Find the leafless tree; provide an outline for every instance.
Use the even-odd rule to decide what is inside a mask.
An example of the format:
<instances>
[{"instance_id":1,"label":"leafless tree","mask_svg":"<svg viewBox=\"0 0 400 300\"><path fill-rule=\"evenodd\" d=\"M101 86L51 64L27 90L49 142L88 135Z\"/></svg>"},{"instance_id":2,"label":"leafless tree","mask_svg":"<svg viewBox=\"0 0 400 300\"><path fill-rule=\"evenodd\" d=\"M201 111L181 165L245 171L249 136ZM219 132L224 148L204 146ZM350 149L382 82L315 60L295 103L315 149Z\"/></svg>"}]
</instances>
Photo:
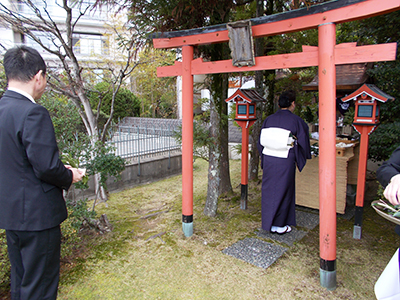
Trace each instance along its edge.
<instances>
[{"instance_id":1,"label":"leafless tree","mask_svg":"<svg viewBox=\"0 0 400 300\"><path fill-rule=\"evenodd\" d=\"M77 26L85 15L89 15L99 9L89 2L62 0L62 4L58 4L58 9L62 9L64 17L61 22L50 14L47 0L39 1L21 0L7 4L0 3L0 26L11 28L22 36L29 38L51 55L52 59L46 61L49 67L49 78L48 85L54 90L68 97L75 105L81 117L93 147L99 142L104 142L114 113L115 96L126 78L128 77L139 63L136 58L143 41L135 38L135 30L131 31L125 26L123 31L114 28L113 36L116 47L110 54L113 58L106 60L92 59L90 63L79 61L74 50L74 42L73 35ZM109 116L103 128L99 131L98 124L102 102L102 97L98 97L97 109L95 113L89 101L88 92L93 90L93 85L85 79L85 74L96 69L102 69L107 75L112 91L112 101ZM107 200L106 194L99 184L99 177L95 176L97 196L102 200Z\"/></svg>"}]
</instances>

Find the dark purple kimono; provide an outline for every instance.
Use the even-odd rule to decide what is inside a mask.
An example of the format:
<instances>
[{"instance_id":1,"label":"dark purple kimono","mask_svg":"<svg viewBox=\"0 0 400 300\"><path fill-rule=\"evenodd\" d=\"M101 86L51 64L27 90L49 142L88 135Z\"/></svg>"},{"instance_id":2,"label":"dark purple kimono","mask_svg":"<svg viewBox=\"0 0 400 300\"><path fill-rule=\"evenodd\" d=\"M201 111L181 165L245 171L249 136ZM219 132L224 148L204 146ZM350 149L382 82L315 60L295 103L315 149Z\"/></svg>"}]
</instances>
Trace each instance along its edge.
<instances>
[{"instance_id":1,"label":"dark purple kimono","mask_svg":"<svg viewBox=\"0 0 400 300\"><path fill-rule=\"evenodd\" d=\"M262 217L262 229L270 231L272 225L282 227L286 225L291 225L296 226L295 209L295 183L296 163L300 172L303 168L307 159L311 158L310 148L309 131L307 124L298 116L287 110L279 110L274 114L267 117L263 123L261 130L264 128L274 127L289 130L297 139L293 148L290 149L287 158L276 157L263 154L263 146L258 141L258 148L261 158L261 166L263 170L262 189L262 205L261 209Z\"/></svg>"}]
</instances>

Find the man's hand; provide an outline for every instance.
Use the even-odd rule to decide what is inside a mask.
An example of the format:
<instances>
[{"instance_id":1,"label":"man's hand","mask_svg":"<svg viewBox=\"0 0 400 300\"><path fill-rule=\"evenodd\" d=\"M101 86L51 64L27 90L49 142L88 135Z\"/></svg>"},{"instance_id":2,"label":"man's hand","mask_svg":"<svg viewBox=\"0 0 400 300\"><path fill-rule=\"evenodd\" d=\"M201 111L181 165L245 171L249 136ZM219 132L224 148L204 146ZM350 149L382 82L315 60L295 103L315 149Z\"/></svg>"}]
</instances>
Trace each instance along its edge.
<instances>
[{"instance_id":1,"label":"man's hand","mask_svg":"<svg viewBox=\"0 0 400 300\"><path fill-rule=\"evenodd\" d=\"M80 182L85 174L85 170L84 169L80 169L74 168L68 165L65 165L65 167L72 171L73 177L72 183Z\"/></svg>"},{"instance_id":2,"label":"man's hand","mask_svg":"<svg viewBox=\"0 0 400 300\"><path fill-rule=\"evenodd\" d=\"M391 204L395 205L399 205L400 203L400 174L399 174L392 177L389 184L386 187L383 194L384 194L385 198L388 199Z\"/></svg>"}]
</instances>

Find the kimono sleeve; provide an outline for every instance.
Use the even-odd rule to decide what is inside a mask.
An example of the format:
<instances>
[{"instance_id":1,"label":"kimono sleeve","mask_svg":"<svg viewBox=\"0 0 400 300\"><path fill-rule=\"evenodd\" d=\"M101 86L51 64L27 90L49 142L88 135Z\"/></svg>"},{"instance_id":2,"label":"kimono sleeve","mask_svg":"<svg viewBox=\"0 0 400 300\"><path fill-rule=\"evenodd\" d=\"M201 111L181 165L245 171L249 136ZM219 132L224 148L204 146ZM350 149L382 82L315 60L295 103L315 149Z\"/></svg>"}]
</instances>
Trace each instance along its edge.
<instances>
[{"instance_id":1,"label":"kimono sleeve","mask_svg":"<svg viewBox=\"0 0 400 300\"><path fill-rule=\"evenodd\" d=\"M297 143L295 147L295 153L297 166L300 172L301 172L305 165L307 159L311 159L310 142L309 133L309 129L306 123L301 119L299 121L299 130L297 136Z\"/></svg>"}]
</instances>

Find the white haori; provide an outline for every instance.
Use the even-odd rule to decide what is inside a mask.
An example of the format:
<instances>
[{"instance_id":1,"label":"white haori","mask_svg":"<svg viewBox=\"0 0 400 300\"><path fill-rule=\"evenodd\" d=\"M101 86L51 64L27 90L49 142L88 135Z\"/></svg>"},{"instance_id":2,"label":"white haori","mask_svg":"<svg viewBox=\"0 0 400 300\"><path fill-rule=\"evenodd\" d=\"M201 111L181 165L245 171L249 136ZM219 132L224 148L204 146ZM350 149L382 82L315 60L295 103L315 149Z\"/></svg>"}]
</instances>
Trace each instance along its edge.
<instances>
[{"instance_id":1,"label":"white haori","mask_svg":"<svg viewBox=\"0 0 400 300\"><path fill-rule=\"evenodd\" d=\"M274 127L267 128L262 128L260 138L260 143L263 147L263 154L275 157L283 158L287 158L289 150L293 147L293 143L294 141L293 137L290 137L290 131L285 129Z\"/></svg>"},{"instance_id":2,"label":"white haori","mask_svg":"<svg viewBox=\"0 0 400 300\"><path fill-rule=\"evenodd\" d=\"M400 269L399 252L398 248L395 253L387 265L375 284L374 289L377 300L395 300L400 299L400 278L399 273Z\"/></svg>"}]
</instances>

